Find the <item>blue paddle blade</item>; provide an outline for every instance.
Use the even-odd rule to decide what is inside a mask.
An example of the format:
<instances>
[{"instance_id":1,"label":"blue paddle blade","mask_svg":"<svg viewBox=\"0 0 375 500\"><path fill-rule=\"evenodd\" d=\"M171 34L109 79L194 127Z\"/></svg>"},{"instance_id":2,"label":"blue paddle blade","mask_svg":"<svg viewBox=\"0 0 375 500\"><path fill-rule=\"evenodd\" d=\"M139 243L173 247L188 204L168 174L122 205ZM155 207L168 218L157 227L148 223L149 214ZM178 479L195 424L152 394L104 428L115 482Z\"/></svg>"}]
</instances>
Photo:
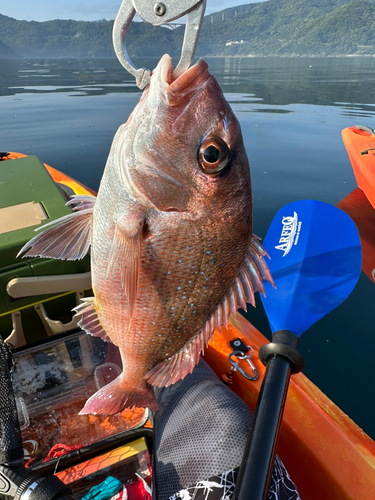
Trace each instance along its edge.
<instances>
[{"instance_id":1,"label":"blue paddle blade","mask_svg":"<svg viewBox=\"0 0 375 500\"><path fill-rule=\"evenodd\" d=\"M276 289L268 283L265 284L266 297L261 297L273 332L284 329L292 332L298 338L312 325L344 301L352 291L360 275L362 258L359 234L353 221L346 213L334 206L314 200L304 200L291 203L283 207L275 216L264 241L264 246L271 259L268 264L275 283Z\"/></svg>"}]
</instances>

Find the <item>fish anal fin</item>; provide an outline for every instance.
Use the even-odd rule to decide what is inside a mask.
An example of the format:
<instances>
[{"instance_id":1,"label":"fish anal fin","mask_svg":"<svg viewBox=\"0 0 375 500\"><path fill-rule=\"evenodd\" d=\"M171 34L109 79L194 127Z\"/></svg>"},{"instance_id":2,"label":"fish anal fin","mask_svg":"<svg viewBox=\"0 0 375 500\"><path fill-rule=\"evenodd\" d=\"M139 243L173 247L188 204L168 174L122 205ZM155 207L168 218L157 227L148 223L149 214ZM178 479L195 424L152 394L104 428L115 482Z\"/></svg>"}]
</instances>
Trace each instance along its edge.
<instances>
[{"instance_id":1,"label":"fish anal fin","mask_svg":"<svg viewBox=\"0 0 375 500\"><path fill-rule=\"evenodd\" d=\"M209 319L199 333L179 351L172 357L158 364L147 373L144 378L150 385L158 387L167 387L185 378L185 376L192 372L197 363L199 362L200 356L208 342L213 335L213 331L210 325L210 319Z\"/></svg>"},{"instance_id":2,"label":"fish anal fin","mask_svg":"<svg viewBox=\"0 0 375 500\"><path fill-rule=\"evenodd\" d=\"M72 310L77 314L81 314L81 318L79 322L78 321L78 326L87 333L94 336L98 337L105 341L110 342L110 339L101 324L97 314L96 306L94 297L90 297L81 300L83 301L76 307Z\"/></svg>"},{"instance_id":3,"label":"fish anal fin","mask_svg":"<svg viewBox=\"0 0 375 500\"><path fill-rule=\"evenodd\" d=\"M74 212L44 225L36 229L42 231L25 244L19 252L17 257L22 253L26 252L22 257L39 257L52 258L64 260L80 260L87 254L91 243L91 236L93 209L96 198L92 196L76 196L66 204L80 203L73 208Z\"/></svg>"},{"instance_id":4,"label":"fish anal fin","mask_svg":"<svg viewBox=\"0 0 375 500\"><path fill-rule=\"evenodd\" d=\"M78 415L92 414L105 415L111 415L116 414L122 411L126 408L141 407L157 410L158 406L153 392L151 388L147 388L141 389L137 388L126 390L124 386L123 375L121 375L113 381L100 389L88 399L84 407Z\"/></svg>"}]
</instances>

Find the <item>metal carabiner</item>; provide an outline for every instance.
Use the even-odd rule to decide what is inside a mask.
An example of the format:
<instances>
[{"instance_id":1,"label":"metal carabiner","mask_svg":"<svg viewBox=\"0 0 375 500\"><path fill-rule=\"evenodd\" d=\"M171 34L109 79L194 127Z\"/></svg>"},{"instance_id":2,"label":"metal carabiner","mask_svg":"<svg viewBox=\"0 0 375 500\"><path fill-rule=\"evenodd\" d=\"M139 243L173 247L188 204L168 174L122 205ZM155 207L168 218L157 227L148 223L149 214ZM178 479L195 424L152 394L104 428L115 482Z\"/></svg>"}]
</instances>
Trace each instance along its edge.
<instances>
[{"instance_id":1,"label":"metal carabiner","mask_svg":"<svg viewBox=\"0 0 375 500\"><path fill-rule=\"evenodd\" d=\"M154 3L149 0L123 0L114 23L112 36L114 48L117 58L125 69L135 77L137 86L142 90L150 81L151 71L145 68L138 69L131 61L124 42L127 32L136 13L140 16L143 21L154 26L159 25L166 24L187 14L187 21L180 60L173 73L175 78L189 68L194 56L203 19L206 5L206 0L165 0Z\"/></svg>"},{"instance_id":2,"label":"metal carabiner","mask_svg":"<svg viewBox=\"0 0 375 500\"><path fill-rule=\"evenodd\" d=\"M256 368L250 360L254 352L251 346L247 346L250 351L250 354L246 354L241 351L234 351L229 354L228 358L233 368L230 369L233 371L237 371L248 380L256 380L258 377L258 373ZM239 366L238 362L231 358L235 356L241 360L246 360L249 365L253 371L254 377L248 374Z\"/></svg>"}]
</instances>

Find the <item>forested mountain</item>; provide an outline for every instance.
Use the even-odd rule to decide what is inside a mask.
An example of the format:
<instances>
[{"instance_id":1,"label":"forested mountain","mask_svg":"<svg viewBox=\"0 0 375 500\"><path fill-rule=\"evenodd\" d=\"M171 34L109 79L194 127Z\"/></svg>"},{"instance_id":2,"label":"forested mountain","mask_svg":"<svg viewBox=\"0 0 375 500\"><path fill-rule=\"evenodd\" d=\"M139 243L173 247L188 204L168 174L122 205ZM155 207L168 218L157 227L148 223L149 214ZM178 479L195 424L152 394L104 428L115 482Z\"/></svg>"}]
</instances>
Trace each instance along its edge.
<instances>
[{"instance_id":1,"label":"forested mountain","mask_svg":"<svg viewBox=\"0 0 375 500\"><path fill-rule=\"evenodd\" d=\"M214 16L213 22L206 23L203 29L202 37L209 45L212 50L224 54L245 54L290 56L307 55L312 56L366 54L375 54L375 2L367 0L270 0L266 2L239 7L235 16L236 8L227 10ZM225 45L230 41L242 41L242 44ZM233 38L227 40L231 33Z\"/></svg>"},{"instance_id":2,"label":"forested mountain","mask_svg":"<svg viewBox=\"0 0 375 500\"><path fill-rule=\"evenodd\" d=\"M0 42L0 58L4 59L5 58L13 58L17 56L11 48L1 41Z\"/></svg>"},{"instance_id":3,"label":"forested mountain","mask_svg":"<svg viewBox=\"0 0 375 500\"><path fill-rule=\"evenodd\" d=\"M264 2L249 4L227 9L205 17L197 51L197 55L321 56L350 55L375 55L375 0L268 0ZM111 37L113 21L88 22L67 20L40 22L19 21L0 14L0 26L1 40L21 57L114 57ZM159 56L166 52L173 56L180 52L185 27L170 30L160 27L152 27L143 23L133 23L125 40L130 56ZM0 43L0 54L5 53Z\"/></svg>"},{"instance_id":4,"label":"forested mountain","mask_svg":"<svg viewBox=\"0 0 375 500\"><path fill-rule=\"evenodd\" d=\"M114 57L114 52L112 44L112 35L113 21L104 21L90 22L67 20L57 20L44 22L26 21L19 21L0 14L0 31L2 40L10 46L19 55L23 57ZM154 45L162 49L164 44L168 52L170 35L169 30L162 28L153 28L141 23L132 23L127 39L127 46L130 50L133 42L143 41L148 44L147 49L152 56L160 53L154 50Z\"/></svg>"}]
</instances>

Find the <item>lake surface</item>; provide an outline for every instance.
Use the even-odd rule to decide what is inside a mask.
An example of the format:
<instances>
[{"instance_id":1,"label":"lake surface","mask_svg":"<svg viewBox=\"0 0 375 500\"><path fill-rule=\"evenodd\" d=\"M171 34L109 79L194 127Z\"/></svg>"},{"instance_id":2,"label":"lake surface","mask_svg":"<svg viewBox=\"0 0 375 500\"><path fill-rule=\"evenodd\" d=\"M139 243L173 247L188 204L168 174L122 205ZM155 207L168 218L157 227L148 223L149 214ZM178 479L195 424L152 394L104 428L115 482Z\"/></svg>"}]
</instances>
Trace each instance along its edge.
<instances>
[{"instance_id":1,"label":"lake surface","mask_svg":"<svg viewBox=\"0 0 375 500\"><path fill-rule=\"evenodd\" d=\"M275 214L283 205L292 201L311 198L333 204L337 203L357 187L341 136L342 128L360 124L375 128L375 58L364 59L346 58L313 59L213 58L208 60L211 72L216 76L227 98L240 121L251 168L253 191L254 232L263 238ZM141 95L134 82L116 60L34 60L6 61L0 69L0 151L17 151L38 156L43 161L61 170L94 189L98 187L113 137L119 125L125 122ZM314 325L301 339L299 348L305 359L305 373L368 434L375 438L375 392L374 388L375 370L375 286L363 273L355 291L341 306ZM257 309L249 310L248 317L264 333L269 336L269 327L259 300ZM143 60L140 65L154 68L156 61Z\"/></svg>"}]
</instances>

